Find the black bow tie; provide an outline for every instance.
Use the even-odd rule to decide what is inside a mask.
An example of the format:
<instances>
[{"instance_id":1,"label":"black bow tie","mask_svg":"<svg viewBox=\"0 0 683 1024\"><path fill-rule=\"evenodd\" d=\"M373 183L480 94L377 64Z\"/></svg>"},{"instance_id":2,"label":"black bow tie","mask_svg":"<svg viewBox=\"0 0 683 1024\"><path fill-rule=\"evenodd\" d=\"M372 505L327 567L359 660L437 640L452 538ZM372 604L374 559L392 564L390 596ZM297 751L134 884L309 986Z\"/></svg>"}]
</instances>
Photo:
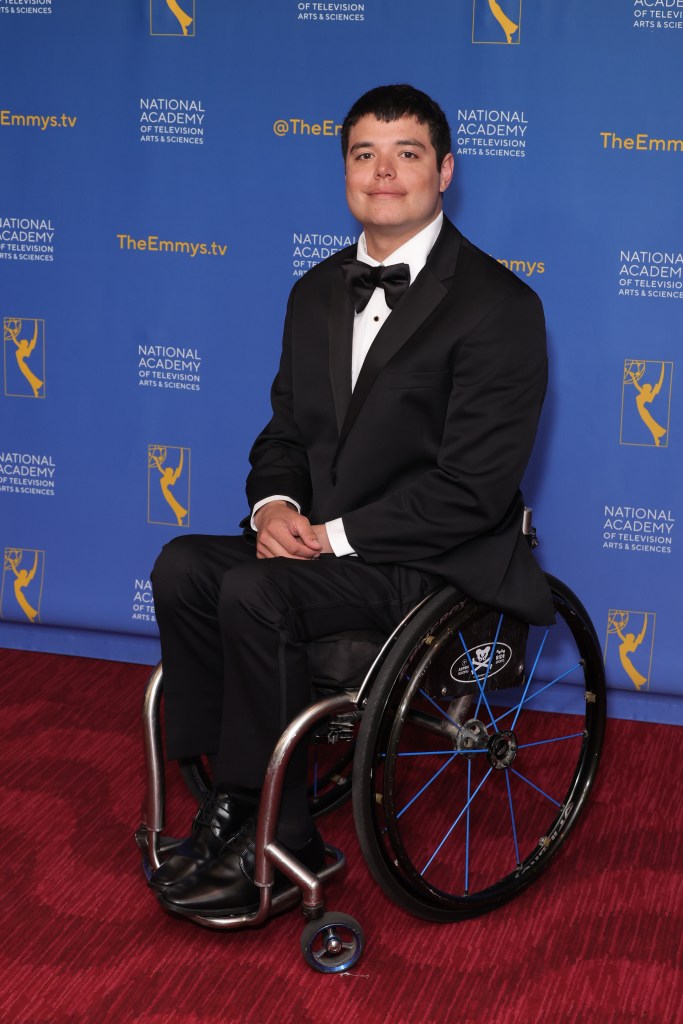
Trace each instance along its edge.
<instances>
[{"instance_id":1,"label":"black bow tie","mask_svg":"<svg viewBox=\"0 0 683 1024\"><path fill-rule=\"evenodd\" d=\"M392 310L410 285L410 267L405 263L374 267L357 260L350 260L342 263L342 271L346 285L351 295L356 313L361 312L367 305L374 290L379 286L384 290L386 304Z\"/></svg>"}]
</instances>

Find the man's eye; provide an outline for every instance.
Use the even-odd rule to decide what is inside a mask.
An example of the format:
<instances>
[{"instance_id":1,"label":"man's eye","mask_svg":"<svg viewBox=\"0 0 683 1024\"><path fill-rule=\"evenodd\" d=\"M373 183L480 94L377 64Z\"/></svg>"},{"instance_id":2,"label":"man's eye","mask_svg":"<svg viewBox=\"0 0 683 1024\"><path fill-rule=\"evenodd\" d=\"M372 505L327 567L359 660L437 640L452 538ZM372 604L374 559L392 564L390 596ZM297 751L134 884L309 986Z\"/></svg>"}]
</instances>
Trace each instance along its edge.
<instances>
[{"instance_id":1,"label":"man's eye","mask_svg":"<svg viewBox=\"0 0 683 1024\"><path fill-rule=\"evenodd\" d=\"M417 158L417 154L415 152L411 151L403 151L402 156L409 158Z\"/></svg>"},{"instance_id":2,"label":"man's eye","mask_svg":"<svg viewBox=\"0 0 683 1024\"><path fill-rule=\"evenodd\" d=\"M372 155L372 154L368 152L364 152L359 154L358 153L357 159L359 160L363 160L370 159Z\"/></svg>"}]
</instances>

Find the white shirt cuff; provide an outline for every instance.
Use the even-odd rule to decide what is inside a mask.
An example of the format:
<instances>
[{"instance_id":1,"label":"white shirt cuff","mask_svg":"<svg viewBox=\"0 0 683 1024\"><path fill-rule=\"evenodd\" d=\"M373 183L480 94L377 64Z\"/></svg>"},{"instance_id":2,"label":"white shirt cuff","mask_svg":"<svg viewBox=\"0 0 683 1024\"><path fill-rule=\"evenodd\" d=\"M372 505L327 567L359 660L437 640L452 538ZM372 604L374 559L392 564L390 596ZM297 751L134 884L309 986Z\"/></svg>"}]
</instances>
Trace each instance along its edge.
<instances>
[{"instance_id":1,"label":"white shirt cuff","mask_svg":"<svg viewBox=\"0 0 683 1024\"><path fill-rule=\"evenodd\" d=\"M354 550L348 541L341 517L325 523L327 531L328 539L333 552L338 557L342 557L356 554Z\"/></svg>"},{"instance_id":2,"label":"white shirt cuff","mask_svg":"<svg viewBox=\"0 0 683 1024\"><path fill-rule=\"evenodd\" d=\"M257 502L254 506L252 510L250 522L251 529L257 532L257 528L254 521L254 517L258 510L265 505L275 500L280 500L288 502L296 507L297 512L301 512L301 505L289 496L276 494L268 497Z\"/></svg>"}]
</instances>

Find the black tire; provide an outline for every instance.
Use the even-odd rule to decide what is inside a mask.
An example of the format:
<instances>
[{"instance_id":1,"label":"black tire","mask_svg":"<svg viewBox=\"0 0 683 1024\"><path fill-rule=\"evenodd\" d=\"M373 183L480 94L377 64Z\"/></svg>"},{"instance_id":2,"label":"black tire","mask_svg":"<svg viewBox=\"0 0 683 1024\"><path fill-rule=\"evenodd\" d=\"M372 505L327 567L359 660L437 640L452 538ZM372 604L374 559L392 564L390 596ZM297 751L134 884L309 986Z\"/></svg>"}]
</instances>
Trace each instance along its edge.
<instances>
[{"instance_id":1,"label":"black tire","mask_svg":"<svg viewBox=\"0 0 683 1024\"><path fill-rule=\"evenodd\" d=\"M301 939L301 949L305 960L313 969L323 973L338 973L346 971L357 963L364 949L364 937L363 930L355 919L349 915L337 912L328 912L318 919L311 921L305 926Z\"/></svg>"},{"instance_id":2,"label":"black tire","mask_svg":"<svg viewBox=\"0 0 683 1024\"><path fill-rule=\"evenodd\" d=\"M547 629L527 626L471 601L459 601L449 586L435 594L399 637L377 677L363 713L354 766L355 777L364 781L353 790L356 832L369 869L387 895L411 914L430 921L453 921L485 913L515 897L540 876L567 839L584 806L597 769L605 728L606 701L603 659L591 621L577 598L560 582L549 576L558 623Z\"/></svg>"}]
</instances>

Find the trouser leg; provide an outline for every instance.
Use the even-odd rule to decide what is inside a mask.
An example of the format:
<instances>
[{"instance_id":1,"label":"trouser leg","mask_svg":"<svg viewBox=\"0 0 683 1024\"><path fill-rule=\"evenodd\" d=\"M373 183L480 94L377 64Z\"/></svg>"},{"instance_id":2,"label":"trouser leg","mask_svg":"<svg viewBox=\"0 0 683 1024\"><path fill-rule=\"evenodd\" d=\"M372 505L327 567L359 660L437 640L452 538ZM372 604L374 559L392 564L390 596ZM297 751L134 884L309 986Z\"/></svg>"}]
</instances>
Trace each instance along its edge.
<instances>
[{"instance_id":1,"label":"trouser leg","mask_svg":"<svg viewBox=\"0 0 683 1024\"><path fill-rule=\"evenodd\" d=\"M185 535L176 538L164 546L151 573L156 618L159 628L164 675L165 726L167 755L172 759L215 753L218 749L223 705L223 651L218 619L218 605L223 574L242 562L255 560L255 549L240 537Z\"/></svg>"},{"instance_id":2,"label":"trouser leg","mask_svg":"<svg viewBox=\"0 0 683 1024\"><path fill-rule=\"evenodd\" d=\"M189 537L176 539L163 550L152 577L162 644L168 747L171 758L210 752L215 772L227 784L247 788L260 788L269 757L282 730L311 700L306 641L334 632L357 629L375 629L389 633L414 603L441 581L434 575L394 566L369 566L358 559L324 556L311 562L281 558L256 560L254 550L239 538ZM287 785L300 785L305 779L305 752L298 752L290 768Z\"/></svg>"},{"instance_id":3,"label":"trouser leg","mask_svg":"<svg viewBox=\"0 0 683 1024\"><path fill-rule=\"evenodd\" d=\"M312 699L306 643L318 637L345 630L374 629L389 633L414 603L436 584L435 576L390 566L369 566L359 560L324 556L315 560L269 559L238 565L223 577L218 608L224 663L224 697L220 739L215 764L222 775L245 787L260 786L271 751L284 728ZM290 780L305 778L305 761L300 757L291 765Z\"/></svg>"}]
</instances>

